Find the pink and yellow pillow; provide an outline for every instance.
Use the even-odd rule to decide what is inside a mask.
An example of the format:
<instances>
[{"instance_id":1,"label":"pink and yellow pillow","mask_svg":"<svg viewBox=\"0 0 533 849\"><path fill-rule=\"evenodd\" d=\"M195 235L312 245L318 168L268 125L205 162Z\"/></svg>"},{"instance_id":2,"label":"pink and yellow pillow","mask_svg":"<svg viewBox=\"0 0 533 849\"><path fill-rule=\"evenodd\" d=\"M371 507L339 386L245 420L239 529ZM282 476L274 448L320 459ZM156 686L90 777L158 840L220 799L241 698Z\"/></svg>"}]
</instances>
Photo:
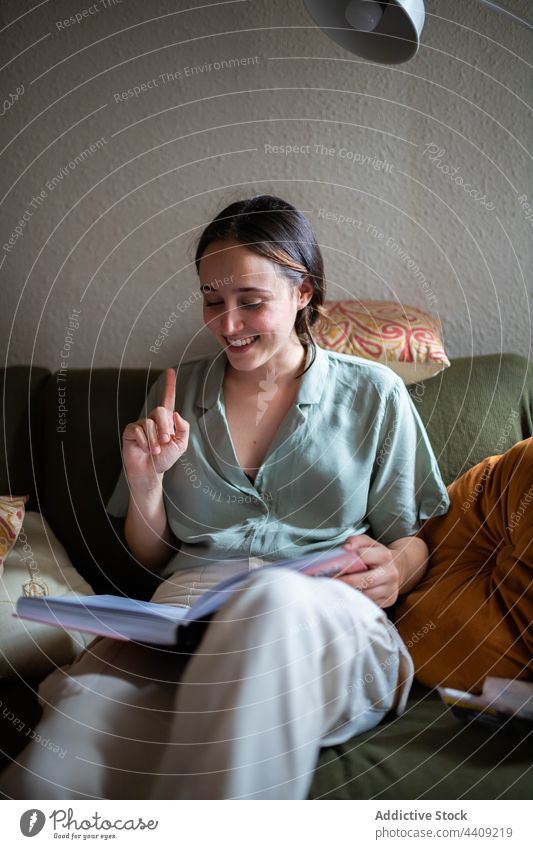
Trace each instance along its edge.
<instances>
[{"instance_id":1,"label":"pink and yellow pillow","mask_svg":"<svg viewBox=\"0 0 533 849\"><path fill-rule=\"evenodd\" d=\"M448 367L450 363L444 350L440 320L437 316L419 308L386 301L362 301L354 299L339 301L326 301L324 306L327 316L314 333L317 344L321 347L383 363L392 369L408 384L428 379Z\"/></svg>"},{"instance_id":2,"label":"pink and yellow pillow","mask_svg":"<svg viewBox=\"0 0 533 849\"><path fill-rule=\"evenodd\" d=\"M25 508L25 504L29 496L0 496L0 576L3 571L4 560L15 543L20 532L24 518Z\"/></svg>"}]
</instances>

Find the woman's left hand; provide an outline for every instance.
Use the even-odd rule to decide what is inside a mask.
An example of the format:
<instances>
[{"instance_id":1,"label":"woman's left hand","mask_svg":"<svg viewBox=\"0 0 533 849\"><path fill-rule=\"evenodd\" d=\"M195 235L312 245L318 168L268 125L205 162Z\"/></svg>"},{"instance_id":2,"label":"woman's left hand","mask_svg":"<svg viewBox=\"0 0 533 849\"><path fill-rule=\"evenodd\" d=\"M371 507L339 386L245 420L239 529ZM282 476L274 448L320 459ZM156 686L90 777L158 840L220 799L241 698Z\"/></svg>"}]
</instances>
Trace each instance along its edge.
<instances>
[{"instance_id":1,"label":"woman's left hand","mask_svg":"<svg viewBox=\"0 0 533 849\"><path fill-rule=\"evenodd\" d=\"M393 604L398 597L400 585L400 571L396 561L397 553L365 534L347 537L342 547L346 550L352 552L363 560L367 567L366 571L339 577L338 579L343 581L362 592L379 606L385 608Z\"/></svg>"}]
</instances>

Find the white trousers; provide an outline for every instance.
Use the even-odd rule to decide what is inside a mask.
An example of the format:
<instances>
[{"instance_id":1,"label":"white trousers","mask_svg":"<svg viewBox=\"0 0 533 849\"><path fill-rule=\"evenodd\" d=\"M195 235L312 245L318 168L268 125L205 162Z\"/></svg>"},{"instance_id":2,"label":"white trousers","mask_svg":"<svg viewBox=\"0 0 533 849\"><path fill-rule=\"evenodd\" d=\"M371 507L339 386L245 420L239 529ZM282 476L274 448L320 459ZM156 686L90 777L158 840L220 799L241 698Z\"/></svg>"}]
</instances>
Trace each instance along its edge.
<instances>
[{"instance_id":1,"label":"white trousers","mask_svg":"<svg viewBox=\"0 0 533 849\"><path fill-rule=\"evenodd\" d=\"M44 711L33 739L0 779L0 788L12 799L70 799L93 798L132 799L306 799L321 746L339 743L378 724L390 710L403 711L413 676L413 663L394 626L380 608L358 591L338 580L309 577L281 568L252 572L234 596L213 617L196 646L175 651L98 638L69 666L54 671L42 684L38 695Z\"/></svg>"}]
</instances>

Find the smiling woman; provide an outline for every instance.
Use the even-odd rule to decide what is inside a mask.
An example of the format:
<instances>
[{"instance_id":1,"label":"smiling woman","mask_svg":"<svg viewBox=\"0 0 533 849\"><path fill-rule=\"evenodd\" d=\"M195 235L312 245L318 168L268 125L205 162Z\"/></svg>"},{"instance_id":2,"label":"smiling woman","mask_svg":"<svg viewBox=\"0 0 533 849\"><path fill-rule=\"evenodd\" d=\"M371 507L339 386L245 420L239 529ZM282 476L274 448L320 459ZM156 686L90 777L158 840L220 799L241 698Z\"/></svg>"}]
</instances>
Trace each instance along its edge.
<instances>
[{"instance_id":1,"label":"smiling woman","mask_svg":"<svg viewBox=\"0 0 533 849\"><path fill-rule=\"evenodd\" d=\"M47 678L40 692L44 709L40 733L66 741L67 755L60 765L32 744L6 774L8 793L22 798L306 798L320 747L341 742L376 725L386 714L403 712L414 671L410 655L384 610L423 576L428 548L416 535L424 519L447 512L448 499L428 438L402 381L386 366L316 347L313 336L325 296L323 261L312 227L302 213L280 198L259 196L232 204L215 217L201 236L196 254L205 323L219 345L219 352L170 368L153 385L138 420L127 425L123 434L123 471L106 509L115 516L125 516L124 537L138 561L164 578L152 600L187 606L247 558L251 572L239 591L196 631L187 630L175 653L100 638L69 668ZM305 576L284 568L262 570L257 563L327 551L343 545L350 564L365 562L366 570L334 579Z\"/></svg>"},{"instance_id":2,"label":"smiling woman","mask_svg":"<svg viewBox=\"0 0 533 849\"><path fill-rule=\"evenodd\" d=\"M253 358L244 368L255 368L275 357L269 365L281 367L280 361L289 352L285 349L289 338L293 359L302 357L302 347L314 346L311 327L324 315L325 281L322 255L309 222L298 210L280 199L270 196L258 196L249 200L236 202L220 212L205 230L198 243L195 260L204 293L204 320L221 344L231 349L235 341L240 342L249 338L259 339ZM211 294L211 278L225 274L232 274L231 286L217 286L218 297ZM258 318L241 320L245 312L258 312ZM232 312L237 306L236 295L240 295L239 305L241 314Z\"/></svg>"}]
</instances>

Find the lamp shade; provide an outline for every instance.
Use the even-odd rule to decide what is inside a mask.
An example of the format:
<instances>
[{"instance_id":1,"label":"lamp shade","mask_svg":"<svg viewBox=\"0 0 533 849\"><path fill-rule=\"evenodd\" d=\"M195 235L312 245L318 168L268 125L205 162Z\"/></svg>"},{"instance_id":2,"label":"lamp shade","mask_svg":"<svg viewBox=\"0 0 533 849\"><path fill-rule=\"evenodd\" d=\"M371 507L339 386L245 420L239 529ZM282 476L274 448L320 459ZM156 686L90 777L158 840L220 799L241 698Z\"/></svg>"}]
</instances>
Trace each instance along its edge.
<instances>
[{"instance_id":1,"label":"lamp shade","mask_svg":"<svg viewBox=\"0 0 533 849\"><path fill-rule=\"evenodd\" d=\"M377 2L377 0L303 0L307 10L320 29L333 40L349 51L370 60L387 64L398 64L410 60L417 52L425 17L423 0L390 0L386 2Z\"/></svg>"}]
</instances>

